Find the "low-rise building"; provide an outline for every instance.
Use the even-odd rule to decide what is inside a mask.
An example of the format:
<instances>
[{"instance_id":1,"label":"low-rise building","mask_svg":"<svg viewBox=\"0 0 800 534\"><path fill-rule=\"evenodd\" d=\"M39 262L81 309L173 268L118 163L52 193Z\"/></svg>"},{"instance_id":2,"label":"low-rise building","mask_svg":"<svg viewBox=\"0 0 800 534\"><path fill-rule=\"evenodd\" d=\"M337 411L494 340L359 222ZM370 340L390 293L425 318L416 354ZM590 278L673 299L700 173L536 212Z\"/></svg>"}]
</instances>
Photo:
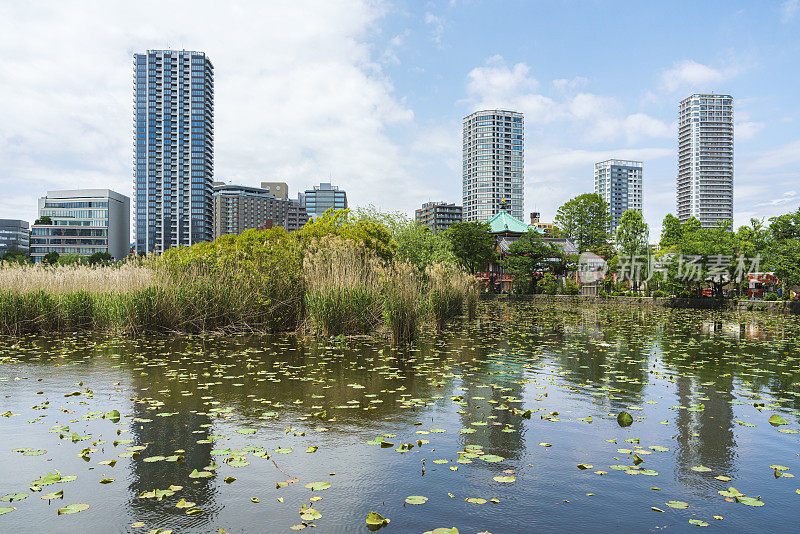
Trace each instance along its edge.
<instances>
[{"instance_id":1,"label":"low-rise building","mask_svg":"<svg viewBox=\"0 0 800 534\"><path fill-rule=\"evenodd\" d=\"M126 196L107 189L84 189L76 190L48 191L46 196L39 199L38 213L39 217L31 229L30 246L30 254L35 262L41 262L44 256L51 252L89 256L97 252L108 252L114 260L122 260L129 254L130 238L130 199Z\"/></svg>"},{"instance_id":2,"label":"low-rise building","mask_svg":"<svg viewBox=\"0 0 800 534\"><path fill-rule=\"evenodd\" d=\"M12 219L0 219L0 257L9 252L20 252L27 255L29 252L29 224L27 221Z\"/></svg>"},{"instance_id":3,"label":"low-rise building","mask_svg":"<svg viewBox=\"0 0 800 534\"><path fill-rule=\"evenodd\" d=\"M554 232L554 225L551 223L540 222L540 212L531 212L530 215L531 224L530 225L538 230L541 230L542 234L547 237L552 237Z\"/></svg>"},{"instance_id":4,"label":"low-rise building","mask_svg":"<svg viewBox=\"0 0 800 534\"><path fill-rule=\"evenodd\" d=\"M248 229L270 228L274 225L283 227L288 231L299 230L308 220L308 216L304 209L297 200L288 200L288 192L285 199L276 197L268 192L265 186L261 188L238 185L232 185L216 182L214 186L213 201L214 223L214 238L228 234L238 235ZM281 190L285 192L286 184L280 183ZM269 186L271 191L277 186L273 183Z\"/></svg>"},{"instance_id":5,"label":"low-rise building","mask_svg":"<svg viewBox=\"0 0 800 534\"><path fill-rule=\"evenodd\" d=\"M438 233L448 228L453 224L462 222L462 207L453 203L439 202L429 202L423 204L420 209L415 210L415 219L417 223L430 228L434 233Z\"/></svg>"}]
</instances>

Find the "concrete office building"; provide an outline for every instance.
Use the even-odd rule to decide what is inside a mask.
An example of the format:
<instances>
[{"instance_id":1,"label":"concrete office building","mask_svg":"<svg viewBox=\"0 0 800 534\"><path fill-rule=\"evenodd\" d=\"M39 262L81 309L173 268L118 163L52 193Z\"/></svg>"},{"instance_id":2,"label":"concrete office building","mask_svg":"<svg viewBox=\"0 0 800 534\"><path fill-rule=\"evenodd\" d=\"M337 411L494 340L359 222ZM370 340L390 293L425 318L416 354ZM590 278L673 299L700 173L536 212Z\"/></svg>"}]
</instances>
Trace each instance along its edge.
<instances>
[{"instance_id":1,"label":"concrete office building","mask_svg":"<svg viewBox=\"0 0 800 534\"><path fill-rule=\"evenodd\" d=\"M348 205L346 192L329 183L320 183L320 185L307 190L299 195L299 199L301 203L305 208L309 216L321 216L330 208L334 208L335 210L346 209Z\"/></svg>"},{"instance_id":2,"label":"concrete office building","mask_svg":"<svg viewBox=\"0 0 800 534\"><path fill-rule=\"evenodd\" d=\"M237 185L230 185L215 181L213 189L214 237L229 234L237 235L250 228L268 228L274 225L281 226L290 231L298 230L307 222L309 217L297 200L280 199L268 193L267 188L261 188Z\"/></svg>"},{"instance_id":3,"label":"concrete office building","mask_svg":"<svg viewBox=\"0 0 800 534\"><path fill-rule=\"evenodd\" d=\"M462 154L463 158L462 179L463 217L465 222L485 222L505 208L516 219L523 219L524 191L524 118L522 113L504 110L486 110L474 112L463 119L463 135Z\"/></svg>"},{"instance_id":4,"label":"concrete office building","mask_svg":"<svg viewBox=\"0 0 800 534\"><path fill-rule=\"evenodd\" d=\"M0 219L0 258L8 252L20 252L25 254L29 254L29 225L28 221L9 219Z\"/></svg>"},{"instance_id":5,"label":"concrete office building","mask_svg":"<svg viewBox=\"0 0 800 534\"><path fill-rule=\"evenodd\" d=\"M108 252L114 260L124 259L130 252L130 201L128 197L107 189L86 189L78 190L48 191L46 196L39 199L38 206L38 218L50 217L50 224L34 224L31 229L30 254L35 262L41 262L43 257L50 252L56 252L60 255L73 254L89 256L96 252Z\"/></svg>"},{"instance_id":6,"label":"concrete office building","mask_svg":"<svg viewBox=\"0 0 800 534\"><path fill-rule=\"evenodd\" d=\"M204 52L164 50L149 50L134 56L134 215L135 247L138 252L162 252L171 247L189 245L213 239L212 183L213 179L213 116L214 96L213 65Z\"/></svg>"},{"instance_id":7,"label":"concrete office building","mask_svg":"<svg viewBox=\"0 0 800 534\"><path fill-rule=\"evenodd\" d=\"M717 226L733 219L734 142L733 99L731 95L694 94L680 102L679 109L677 198L677 216L683 223L692 217L697 218L703 227Z\"/></svg>"},{"instance_id":8,"label":"concrete office building","mask_svg":"<svg viewBox=\"0 0 800 534\"><path fill-rule=\"evenodd\" d=\"M603 198L608 205L611 217L610 232L614 233L619 225L622 215L629 210L634 210L642 212L643 195L642 191L643 183L643 162L635 161L611 159L594 164L594 191Z\"/></svg>"},{"instance_id":9,"label":"concrete office building","mask_svg":"<svg viewBox=\"0 0 800 534\"><path fill-rule=\"evenodd\" d=\"M429 202L423 204L420 209L415 210L415 219L417 223L432 229L434 233L438 233L449 228L452 224L462 222L462 207L453 203L437 202Z\"/></svg>"}]
</instances>

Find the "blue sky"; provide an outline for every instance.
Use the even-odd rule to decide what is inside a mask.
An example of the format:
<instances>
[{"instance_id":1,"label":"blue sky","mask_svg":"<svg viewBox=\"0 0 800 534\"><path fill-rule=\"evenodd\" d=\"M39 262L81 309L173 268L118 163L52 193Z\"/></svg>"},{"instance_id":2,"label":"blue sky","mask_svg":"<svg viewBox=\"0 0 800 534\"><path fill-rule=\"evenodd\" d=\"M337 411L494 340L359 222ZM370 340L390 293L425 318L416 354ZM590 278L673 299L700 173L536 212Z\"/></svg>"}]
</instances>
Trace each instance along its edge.
<instances>
[{"instance_id":1,"label":"blue sky","mask_svg":"<svg viewBox=\"0 0 800 534\"><path fill-rule=\"evenodd\" d=\"M797 88L800 84L800 7L797 0L782 2L481 2L477 1L385 2L343 0L335 2L298 1L220 4L216 2L111 4L99 2L4 3L0 12L0 217L36 218L36 198L49 188L106 187L131 195L132 53L152 48L183 48L207 51L215 65L215 178L253 185L270 178L287 180L292 194L320 181L331 181L347 190L352 205L371 205L410 213L425 200L461 201L461 118L477 108L503 106L526 114L525 211L539 210L550 221L561 203L592 188L593 162L614 157L644 160L644 213L655 237L664 215L674 210L677 103L693 92L729 93L735 97L735 223L795 210L800 202L800 122Z\"/></svg>"}]
</instances>

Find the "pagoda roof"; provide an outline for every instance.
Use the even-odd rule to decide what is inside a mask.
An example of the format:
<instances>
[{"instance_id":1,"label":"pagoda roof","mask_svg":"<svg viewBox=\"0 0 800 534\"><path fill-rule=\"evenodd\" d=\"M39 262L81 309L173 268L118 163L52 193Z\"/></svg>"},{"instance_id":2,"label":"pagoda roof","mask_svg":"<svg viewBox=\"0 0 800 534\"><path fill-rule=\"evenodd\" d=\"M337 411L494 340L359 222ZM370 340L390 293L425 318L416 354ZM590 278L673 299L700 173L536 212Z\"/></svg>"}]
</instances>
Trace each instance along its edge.
<instances>
[{"instance_id":1,"label":"pagoda roof","mask_svg":"<svg viewBox=\"0 0 800 534\"><path fill-rule=\"evenodd\" d=\"M533 229L541 232L541 230L526 224L518 219L514 217L505 210L501 210L486 222L490 225L490 233L497 234L506 232L522 234L526 233L528 230Z\"/></svg>"}]
</instances>

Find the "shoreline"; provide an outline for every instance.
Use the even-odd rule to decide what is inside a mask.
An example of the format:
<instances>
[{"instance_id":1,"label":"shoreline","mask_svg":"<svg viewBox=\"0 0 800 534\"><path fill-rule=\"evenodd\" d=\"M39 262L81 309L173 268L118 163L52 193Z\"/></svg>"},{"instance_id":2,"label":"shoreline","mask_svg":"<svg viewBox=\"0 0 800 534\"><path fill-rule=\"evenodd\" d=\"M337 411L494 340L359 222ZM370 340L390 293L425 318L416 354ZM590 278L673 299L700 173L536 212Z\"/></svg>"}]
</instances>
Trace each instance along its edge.
<instances>
[{"instance_id":1,"label":"shoreline","mask_svg":"<svg viewBox=\"0 0 800 534\"><path fill-rule=\"evenodd\" d=\"M577 305L589 303L596 304L611 304L629 307L654 306L672 309L720 310L731 311L762 311L768 313L795 315L800 315L800 301L777 301L743 300L736 301L727 299L721 300L713 298L695 298L610 296L604 297L577 295L550 295L546 294L524 295L514 295L485 293L480 295L480 301L504 301L556 302Z\"/></svg>"}]
</instances>

